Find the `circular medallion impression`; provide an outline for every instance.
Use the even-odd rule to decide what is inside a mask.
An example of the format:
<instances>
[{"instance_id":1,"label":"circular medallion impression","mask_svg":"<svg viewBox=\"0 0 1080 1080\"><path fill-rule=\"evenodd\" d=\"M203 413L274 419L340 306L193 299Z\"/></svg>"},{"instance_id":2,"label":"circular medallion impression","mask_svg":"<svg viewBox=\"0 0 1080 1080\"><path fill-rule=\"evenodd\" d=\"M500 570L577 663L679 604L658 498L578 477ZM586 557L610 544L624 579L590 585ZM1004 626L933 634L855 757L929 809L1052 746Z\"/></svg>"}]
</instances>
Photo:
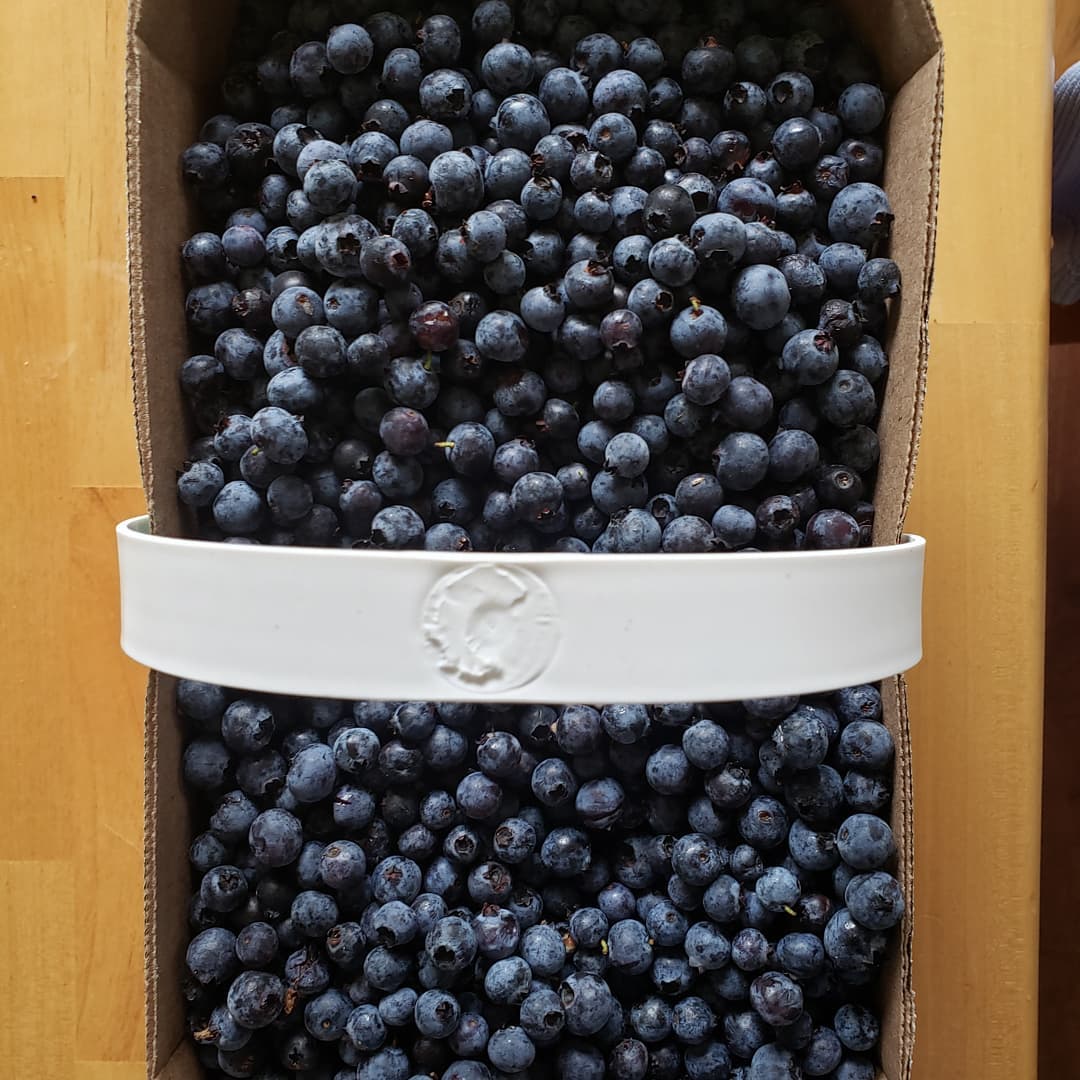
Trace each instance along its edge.
<instances>
[{"instance_id":1,"label":"circular medallion impression","mask_svg":"<svg viewBox=\"0 0 1080 1080\"><path fill-rule=\"evenodd\" d=\"M494 694L520 687L540 676L550 663L558 645L558 609L551 591L536 574L518 567L482 563L446 574L435 583L423 605L424 640L446 680L460 688Z\"/></svg>"}]
</instances>

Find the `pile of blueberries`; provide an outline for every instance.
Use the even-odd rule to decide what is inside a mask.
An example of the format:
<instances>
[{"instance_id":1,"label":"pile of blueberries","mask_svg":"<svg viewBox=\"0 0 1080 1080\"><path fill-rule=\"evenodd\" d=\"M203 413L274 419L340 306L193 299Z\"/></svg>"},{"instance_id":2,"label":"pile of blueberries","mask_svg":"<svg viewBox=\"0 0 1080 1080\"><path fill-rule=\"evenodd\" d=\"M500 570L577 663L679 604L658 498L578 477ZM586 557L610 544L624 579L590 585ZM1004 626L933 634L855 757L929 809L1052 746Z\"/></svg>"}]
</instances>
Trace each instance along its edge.
<instances>
[{"instance_id":1,"label":"pile of blueberries","mask_svg":"<svg viewBox=\"0 0 1080 1080\"><path fill-rule=\"evenodd\" d=\"M190 1029L200 1058L214 1076L283 1080L295 1074L313 1080L730 1080L874 1080L879 1022L873 1009L876 976L904 906L887 815L894 750L877 688L863 684L820 697L759 699L732 704L505 706L267 698L181 680L177 701L190 735L182 766L202 831L189 849L198 884L190 905L191 940L186 959Z\"/></svg>"},{"instance_id":2,"label":"pile of blueberries","mask_svg":"<svg viewBox=\"0 0 1080 1080\"><path fill-rule=\"evenodd\" d=\"M233 542L451 551L688 552L853 547L870 542L878 445L874 428L888 364L883 342L900 273L882 251L893 217L880 181L885 104L873 63L830 5L796 0L451 0L421 14L378 11L378 0L241 0L223 104L181 158L207 228L183 244L193 351L179 373L196 434L177 488L206 538ZM894 748L876 687L727 704L513 706L275 698L181 680L177 706L188 731L183 770L198 820L185 987L196 1054L213 1075L271 1080L547 1080L874 1080L876 1053L875 979L904 906L889 823Z\"/></svg>"},{"instance_id":3,"label":"pile of blueberries","mask_svg":"<svg viewBox=\"0 0 1080 1080\"><path fill-rule=\"evenodd\" d=\"M181 161L207 227L182 245L193 353L179 370L196 434L179 481L179 498L196 511L203 537L234 542L452 551L687 552L853 547L870 542L878 442L874 429L888 363L882 342L900 282L896 263L881 254L893 217L881 180L886 106L873 63L832 7L807 0L489 0L445 3L409 18L365 0L248 0L242 4L220 113L210 118Z\"/></svg>"}]
</instances>

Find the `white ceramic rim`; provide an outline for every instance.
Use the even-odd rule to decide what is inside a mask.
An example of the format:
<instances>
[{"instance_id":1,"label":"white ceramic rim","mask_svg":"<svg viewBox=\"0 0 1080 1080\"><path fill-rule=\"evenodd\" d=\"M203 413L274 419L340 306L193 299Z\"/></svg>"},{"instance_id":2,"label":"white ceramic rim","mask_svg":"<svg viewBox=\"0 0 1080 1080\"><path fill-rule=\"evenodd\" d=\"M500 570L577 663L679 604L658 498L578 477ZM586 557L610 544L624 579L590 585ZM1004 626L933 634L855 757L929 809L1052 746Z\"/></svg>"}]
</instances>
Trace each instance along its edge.
<instances>
[{"instance_id":1,"label":"white ceramic rim","mask_svg":"<svg viewBox=\"0 0 1080 1080\"><path fill-rule=\"evenodd\" d=\"M909 534L899 544L843 551L710 554L431 553L225 544L152 535L144 515L117 525L121 583L122 648L133 659L167 674L262 692L347 699L492 701L511 703L716 701L819 692L887 677L911 668L921 657L921 603L925 540Z\"/></svg>"}]
</instances>

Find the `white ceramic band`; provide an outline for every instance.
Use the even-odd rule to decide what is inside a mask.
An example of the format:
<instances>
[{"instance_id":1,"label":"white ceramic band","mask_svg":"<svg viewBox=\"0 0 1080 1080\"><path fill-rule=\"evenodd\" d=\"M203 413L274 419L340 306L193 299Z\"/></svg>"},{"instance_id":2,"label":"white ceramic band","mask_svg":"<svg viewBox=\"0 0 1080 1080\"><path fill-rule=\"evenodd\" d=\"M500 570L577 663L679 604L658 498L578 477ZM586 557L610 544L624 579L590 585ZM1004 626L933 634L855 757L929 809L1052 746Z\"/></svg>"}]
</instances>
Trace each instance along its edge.
<instances>
[{"instance_id":1,"label":"white ceramic band","mask_svg":"<svg viewBox=\"0 0 1080 1080\"><path fill-rule=\"evenodd\" d=\"M145 516L117 526L122 599L122 647L133 659L165 673L264 692L351 699L498 701L510 703L715 701L822 691L894 675L916 664L921 656L921 596L925 540L910 535L897 545L850 551L684 555L471 554L364 551L221 544L151 535Z\"/></svg>"}]
</instances>

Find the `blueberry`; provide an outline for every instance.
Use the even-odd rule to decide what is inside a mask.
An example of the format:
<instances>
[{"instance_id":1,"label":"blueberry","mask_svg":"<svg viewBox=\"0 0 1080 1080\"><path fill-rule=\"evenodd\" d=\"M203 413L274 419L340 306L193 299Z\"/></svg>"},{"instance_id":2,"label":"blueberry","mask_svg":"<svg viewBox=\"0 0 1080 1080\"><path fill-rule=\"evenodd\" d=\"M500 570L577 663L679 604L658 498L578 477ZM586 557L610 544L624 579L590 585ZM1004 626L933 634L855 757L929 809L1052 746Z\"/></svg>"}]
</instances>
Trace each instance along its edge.
<instances>
[{"instance_id":1,"label":"blueberry","mask_svg":"<svg viewBox=\"0 0 1080 1080\"><path fill-rule=\"evenodd\" d=\"M823 418L838 427L849 428L872 421L877 411L877 402L873 388L865 376L856 371L840 369L818 391L818 405Z\"/></svg>"},{"instance_id":2,"label":"blueberry","mask_svg":"<svg viewBox=\"0 0 1080 1080\"><path fill-rule=\"evenodd\" d=\"M742 177L733 180L723 188L719 196L717 206L718 211L727 216L732 216L745 223L774 220L776 211L776 195L766 182L750 177Z\"/></svg>"},{"instance_id":3,"label":"blueberry","mask_svg":"<svg viewBox=\"0 0 1080 1080\"><path fill-rule=\"evenodd\" d=\"M837 831L837 846L846 863L856 870L876 870L883 866L896 851L892 831L885 821L875 815L859 813L848 817Z\"/></svg>"},{"instance_id":4,"label":"blueberry","mask_svg":"<svg viewBox=\"0 0 1080 1080\"><path fill-rule=\"evenodd\" d=\"M847 164L851 180L858 182L871 182L880 179L883 168L883 154L881 146L870 139L862 138L860 139L845 139L838 147L836 153Z\"/></svg>"},{"instance_id":5,"label":"blueberry","mask_svg":"<svg viewBox=\"0 0 1080 1080\"><path fill-rule=\"evenodd\" d=\"M707 718L697 721L685 730L682 737L682 749L690 764L702 769L714 769L721 766L727 761L730 745L728 734L724 727Z\"/></svg>"},{"instance_id":6,"label":"blueberry","mask_svg":"<svg viewBox=\"0 0 1080 1080\"><path fill-rule=\"evenodd\" d=\"M816 708L808 705L801 705L783 720L773 733L773 740L780 754L785 767L795 769L813 768L823 762L829 749L829 729Z\"/></svg>"},{"instance_id":7,"label":"blueberry","mask_svg":"<svg viewBox=\"0 0 1080 1080\"><path fill-rule=\"evenodd\" d=\"M475 819L482 819L488 817L498 809L502 796L502 790L496 782L480 772L474 772L466 775L458 785L456 797L459 806L466 816Z\"/></svg>"},{"instance_id":8,"label":"blueberry","mask_svg":"<svg viewBox=\"0 0 1080 1080\"><path fill-rule=\"evenodd\" d=\"M691 765L681 747L668 744L657 749L646 762L645 776L650 788L662 794L682 794L688 790L692 776Z\"/></svg>"},{"instance_id":9,"label":"blueberry","mask_svg":"<svg viewBox=\"0 0 1080 1080\"><path fill-rule=\"evenodd\" d=\"M687 993L692 982L692 971L685 957L677 956L657 956L650 971L650 978L657 990L663 995L674 998Z\"/></svg>"},{"instance_id":10,"label":"blueberry","mask_svg":"<svg viewBox=\"0 0 1080 1080\"><path fill-rule=\"evenodd\" d=\"M813 105L814 97L813 83L807 75L797 71L786 71L776 76L767 88L767 94L770 114L775 119L779 120L790 117L808 115Z\"/></svg>"},{"instance_id":11,"label":"blueberry","mask_svg":"<svg viewBox=\"0 0 1080 1080\"><path fill-rule=\"evenodd\" d=\"M857 812L877 813L885 810L891 800L891 791L886 781L877 776L868 775L856 770L850 770L844 775L843 788L844 797L850 809Z\"/></svg>"},{"instance_id":12,"label":"blueberry","mask_svg":"<svg viewBox=\"0 0 1080 1080\"><path fill-rule=\"evenodd\" d=\"M446 1038L457 1026L461 1013L460 1006L454 996L442 990L432 989L419 995L414 1008L414 1022L421 1035L436 1038Z\"/></svg>"},{"instance_id":13,"label":"blueberry","mask_svg":"<svg viewBox=\"0 0 1080 1080\"><path fill-rule=\"evenodd\" d=\"M837 111L845 129L854 135L866 135L875 131L884 120L886 105L884 96L878 87L867 83L854 83L843 90L837 105Z\"/></svg>"},{"instance_id":14,"label":"blueberry","mask_svg":"<svg viewBox=\"0 0 1080 1080\"><path fill-rule=\"evenodd\" d=\"M628 508L620 507L611 514L608 527L604 534L606 549L618 553L628 552L649 553L659 551L662 541L662 531L654 516L641 508Z\"/></svg>"},{"instance_id":15,"label":"blueberry","mask_svg":"<svg viewBox=\"0 0 1080 1080\"><path fill-rule=\"evenodd\" d=\"M580 830L573 828L558 828L553 830L544 838L540 853L541 862L550 872L559 877L570 877L584 872L588 867L591 860L591 849L587 836Z\"/></svg>"},{"instance_id":16,"label":"blueberry","mask_svg":"<svg viewBox=\"0 0 1080 1080\"><path fill-rule=\"evenodd\" d=\"M837 752L841 764L866 771L884 771L891 763L894 751L894 740L887 728L880 722L871 720L854 720L845 727L840 736Z\"/></svg>"},{"instance_id":17,"label":"blueberry","mask_svg":"<svg viewBox=\"0 0 1080 1080\"><path fill-rule=\"evenodd\" d=\"M850 184L837 195L829 210L828 224L830 232L838 242L852 243L871 250L879 240L886 239L890 232L893 216L887 196L878 185L862 181Z\"/></svg>"},{"instance_id":18,"label":"blueberry","mask_svg":"<svg viewBox=\"0 0 1080 1080\"><path fill-rule=\"evenodd\" d=\"M583 120L589 110L590 98L588 87L582 76L576 71L561 66L546 73L539 83L538 97L553 122L564 123Z\"/></svg>"},{"instance_id":19,"label":"blueberry","mask_svg":"<svg viewBox=\"0 0 1080 1080\"><path fill-rule=\"evenodd\" d=\"M780 802L769 796L759 796L749 804L739 817L739 831L746 841L762 849L768 849L778 846L786 837L789 822L785 808Z\"/></svg>"},{"instance_id":20,"label":"blueberry","mask_svg":"<svg viewBox=\"0 0 1080 1080\"><path fill-rule=\"evenodd\" d=\"M748 972L760 970L768 963L770 948L768 941L760 929L746 926L731 939L731 960L741 970Z\"/></svg>"},{"instance_id":21,"label":"blueberry","mask_svg":"<svg viewBox=\"0 0 1080 1080\"><path fill-rule=\"evenodd\" d=\"M718 970L726 965L731 955L730 943L713 921L704 921L695 924L687 930L683 943L691 967L699 971L707 971Z\"/></svg>"},{"instance_id":22,"label":"blueberry","mask_svg":"<svg viewBox=\"0 0 1080 1080\"><path fill-rule=\"evenodd\" d=\"M198 508L211 506L225 484L224 474L218 465L209 461L197 461L191 463L180 476L177 482L177 493L182 502L191 507Z\"/></svg>"},{"instance_id":23,"label":"blueberry","mask_svg":"<svg viewBox=\"0 0 1080 1080\"><path fill-rule=\"evenodd\" d=\"M410 1072L409 1060L404 1050L393 1048L382 1048L358 1065L356 1074L357 1080L408 1080Z\"/></svg>"},{"instance_id":24,"label":"blueberry","mask_svg":"<svg viewBox=\"0 0 1080 1080\"><path fill-rule=\"evenodd\" d=\"M229 1055L248 1046L252 1038L251 1030L238 1024L225 1006L219 1005L214 1008L205 1027L192 1035L199 1046L211 1041L219 1053L223 1052ZM214 1064L218 1064L218 1059L215 1053Z\"/></svg>"},{"instance_id":25,"label":"blueberry","mask_svg":"<svg viewBox=\"0 0 1080 1080\"><path fill-rule=\"evenodd\" d=\"M741 1059L750 1060L756 1051L768 1041L771 1033L755 1011L742 1012L731 1012L724 1019L723 1026L726 1039L732 1054Z\"/></svg>"},{"instance_id":26,"label":"blueberry","mask_svg":"<svg viewBox=\"0 0 1080 1080\"><path fill-rule=\"evenodd\" d=\"M782 273L774 267L765 265L755 265L738 272L732 290L732 302L736 313L741 320L755 330L765 330L777 325L787 315L791 301L790 289Z\"/></svg>"},{"instance_id":27,"label":"blueberry","mask_svg":"<svg viewBox=\"0 0 1080 1080\"><path fill-rule=\"evenodd\" d=\"M532 983L532 971L524 959L515 956L495 961L487 971L483 981L484 991L489 1000L495 1004L518 1005L525 1000L529 993Z\"/></svg>"},{"instance_id":28,"label":"blueberry","mask_svg":"<svg viewBox=\"0 0 1080 1080\"><path fill-rule=\"evenodd\" d=\"M567 269L562 286L568 303L581 311L601 307L609 303L613 295L614 281L612 271L597 261L590 259L583 259L573 264Z\"/></svg>"},{"instance_id":29,"label":"blueberry","mask_svg":"<svg viewBox=\"0 0 1080 1080\"><path fill-rule=\"evenodd\" d=\"M653 1044L660 1042L671 1033L673 1018L671 1007L659 997L647 997L634 1006L631 1012L631 1023L638 1036L646 1043Z\"/></svg>"},{"instance_id":30,"label":"blueberry","mask_svg":"<svg viewBox=\"0 0 1080 1080\"><path fill-rule=\"evenodd\" d=\"M847 1004L841 1006L836 1012L833 1023L833 1027L838 1038L846 1049L857 1052L868 1052L877 1044L880 1034L880 1025L873 1013L865 1007L855 1004Z\"/></svg>"},{"instance_id":31,"label":"blueberry","mask_svg":"<svg viewBox=\"0 0 1080 1080\"><path fill-rule=\"evenodd\" d=\"M839 355L831 336L825 331L808 329L799 332L790 337L784 345L779 363L780 370L791 373L803 386L818 385L828 380L835 372L838 365Z\"/></svg>"},{"instance_id":32,"label":"blueberry","mask_svg":"<svg viewBox=\"0 0 1080 1080\"><path fill-rule=\"evenodd\" d=\"M364 70L371 63L374 53L374 44L370 36L362 27L355 24L344 24L333 27L328 36L326 47L327 60L334 70L343 75L354 75Z\"/></svg>"},{"instance_id":33,"label":"blueberry","mask_svg":"<svg viewBox=\"0 0 1080 1080\"><path fill-rule=\"evenodd\" d=\"M884 952L886 941L884 934L864 928L853 919L847 908L840 908L832 916L825 929L823 937L826 953L843 978L848 978L862 974L879 962Z\"/></svg>"},{"instance_id":34,"label":"blueberry","mask_svg":"<svg viewBox=\"0 0 1080 1080\"><path fill-rule=\"evenodd\" d=\"M215 337L232 324L234 317L231 304L237 293L236 287L227 282L212 282L195 285L188 293L185 307L188 324L192 331L207 337Z\"/></svg>"},{"instance_id":35,"label":"blueberry","mask_svg":"<svg viewBox=\"0 0 1080 1080\"><path fill-rule=\"evenodd\" d=\"M558 992L566 1017L566 1029L572 1034L580 1036L594 1035L606 1024L614 1008L614 999L606 982L593 975L572 973L559 985Z\"/></svg>"},{"instance_id":36,"label":"blueberry","mask_svg":"<svg viewBox=\"0 0 1080 1080\"><path fill-rule=\"evenodd\" d=\"M819 158L821 150L821 135L819 129L811 120L801 116L796 116L783 120L774 131L772 138L772 152L783 167L791 171L798 171L812 164Z\"/></svg>"},{"instance_id":37,"label":"blueberry","mask_svg":"<svg viewBox=\"0 0 1080 1080\"><path fill-rule=\"evenodd\" d=\"M882 346L877 339L868 335L864 335L855 347L847 351L846 362L850 364L850 369L862 375L871 383L877 383L885 374L888 367L888 358Z\"/></svg>"},{"instance_id":38,"label":"blueberry","mask_svg":"<svg viewBox=\"0 0 1080 1080\"><path fill-rule=\"evenodd\" d=\"M349 1040L359 1051L372 1052L380 1049L387 1036L387 1025L398 1018L397 1009L397 1001L409 1001L411 1005L416 996L414 991L405 988L383 998L378 1007L371 1004L362 1004L353 1009L346 1018L345 1033ZM389 1017L383 1015L383 1005L394 1001L393 1005L387 1004L386 1011ZM411 1019L412 1010L411 1006L408 1014Z\"/></svg>"},{"instance_id":39,"label":"blueberry","mask_svg":"<svg viewBox=\"0 0 1080 1080\"><path fill-rule=\"evenodd\" d=\"M690 50L683 59L681 70L682 82L691 93L717 94L723 91L733 79L737 67L733 52L711 40L706 46Z\"/></svg>"},{"instance_id":40,"label":"blueberry","mask_svg":"<svg viewBox=\"0 0 1080 1080\"><path fill-rule=\"evenodd\" d=\"M754 1052L748 1075L749 1080L788 1080L799 1075L799 1068L797 1059L793 1053L775 1043L767 1043Z\"/></svg>"},{"instance_id":41,"label":"blueberry","mask_svg":"<svg viewBox=\"0 0 1080 1080\"><path fill-rule=\"evenodd\" d=\"M496 135L502 147L519 149L527 151L531 150L539 140L550 132L551 126L546 109L539 99L529 94L515 93L504 98L497 111L493 124Z\"/></svg>"},{"instance_id":42,"label":"blueberry","mask_svg":"<svg viewBox=\"0 0 1080 1080\"><path fill-rule=\"evenodd\" d=\"M713 882L725 867L724 856L721 850L713 839L701 834L690 833L677 840L672 857L672 866L676 874L688 883L694 885L707 886Z\"/></svg>"},{"instance_id":43,"label":"blueberry","mask_svg":"<svg viewBox=\"0 0 1080 1080\"><path fill-rule=\"evenodd\" d=\"M693 1046L698 1046L706 1041L716 1026L716 1018L711 1008L702 998L690 996L676 1003L672 1012L672 1025L673 1033L680 1042ZM710 1075L703 1069L698 1075ZM726 1053L721 1045L718 1052L723 1052L726 1058Z\"/></svg>"},{"instance_id":44,"label":"blueberry","mask_svg":"<svg viewBox=\"0 0 1080 1080\"><path fill-rule=\"evenodd\" d=\"M644 738L651 724L648 707L641 705L608 705L601 712L601 723L605 732L614 743L623 744L632 744Z\"/></svg>"},{"instance_id":45,"label":"blueberry","mask_svg":"<svg viewBox=\"0 0 1080 1080\"><path fill-rule=\"evenodd\" d=\"M897 924L903 916L905 904L900 885L891 875L881 871L858 875L852 879L845 890L844 899L853 918L861 925L871 930L886 930Z\"/></svg>"},{"instance_id":46,"label":"blueberry","mask_svg":"<svg viewBox=\"0 0 1080 1080\"><path fill-rule=\"evenodd\" d=\"M482 317L476 329L475 338L477 348L482 355L493 360L514 364L524 358L529 345L528 331L521 318L507 311L494 311Z\"/></svg>"},{"instance_id":47,"label":"blueberry","mask_svg":"<svg viewBox=\"0 0 1080 1080\"><path fill-rule=\"evenodd\" d=\"M266 1027L276 1019L284 1005L284 986L277 976L265 972L249 971L240 974L230 985L227 996L228 1009L234 1020L243 1027L254 1029Z\"/></svg>"},{"instance_id":48,"label":"blueberry","mask_svg":"<svg viewBox=\"0 0 1080 1080\"><path fill-rule=\"evenodd\" d=\"M314 1039L324 1042L336 1042L345 1034L347 1023L353 1011L353 1005L350 999L340 991L331 989L309 1001L304 1009L304 1024L308 1032Z\"/></svg>"},{"instance_id":49,"label":"blueberry","mask_svg":"<svg viewBox=\"0 0 1080 1080\"><path fill-rule=\"evenodd\" d=\"M532 472L524 475L515 482L511 491L511 501L515 514L521 522L540 524L554 517L563 505L563 489L557 478L550 473L540 472Z\"/></svg>"},{"instance_id":50,"label":"blueberry","mask_svg":"<svg viewBox=\"0 0 1080 1080\"><path fill-rule=\"evenodd\" d=\"M491 1036L487 1045L487 1056L495 1067L509 1073L517 1073L529 1068L535 1058L536 1048L524 1029L517 1025L496 1030Z\"/></svg>"},{"instance_id":51,"label":"blueberry","mask_svg":"<svg viewBox=\"0 0 1080 1080\"><path fill-rule=\"evenodd\" d=\"M833 1073L837 1080L872 1080L877 1071L876 1065L869 1059L864 1057L847 1057Z\"/></svg>"},{"instance_id":52,"label":"blueberry","mask_svg":"<svg viewBox=\"0 0 1080 1080\"><path fill-rule=\"evenodd\" d=\"M228 181L230 173L229 161L224 147L212 142L199 142L186 147L181 156L181 169L185 180L198 189L219 187Z\"/></svg>"},{"instance_id":53,"label":"blueberry","mask_svg":"<svg viewBox=\"0 0 1080 1080\"><path fill-rule=\"evenodd\" d=\"M677 501L671 495L658 495L649 500L649 512L663 527L663 538L660 544L661 551L689 554L695 552L713 551L716 537L712 527L704 518L691 514L679 514Z\"/></svg>"},{"instance_id":54,"label":"blueberry","mask_svg":"<svg viewBox=\"0 0 1080 1080\"><path fill-rule=\"evenodd\" d=\"M196 836L189 848L189 860L196 871L204 873L214 867L229 862L229 851L224 842L212 833L208 831Z\"/></svg>"},{"instance_id":55,"label":"blueberry","mask_svg":"<svg viewBox=\"0 0 1080 1080\"><path fill-rule=\"evenodd\" d=\"M593 828L602 829L609 828L618 821L622 813L626 794L619 782L611 778L601 778L588 781L581 786L575 798L575 809L583 824Z\"/></svg>"},{"instance_id":56,"label":"blueberry","mask_svg":"<svg viewBox=\"0 0 1080 1080\"><path fill-rule=\"evenodd\" d=\"M229 843L235 843L247 837L248 831L259 811L242 790L236 790L225 793L218 802L209 820L209 826L212 833L220 839Z\"/></svg>"},{"instance_id":57,"label":"blueberry","mask_svg":"<svg viewBox=\"0 0 1080 1080\"><path fill-rule=\"evenodd\" d=\"M626 1038L617 1043L611 1052L608 1063L610 1073L615 1080L644 1080L649 1067L649 1053L644 1043L636 1039Z\"/></svg>"},{"instance_id":58,"label":"blueberry","mask_svg":"<svg viewBox=\"0 0 1080 1080\"><path fill-rule=\"evenodd\" d=\"M187 969L195 980L202 986L221 986L234 976L238 965L236 950L236 936L230 931L222 927L210 927L195 935L188 946L186 954Z\"/></svg>"},{"instance_id":59,"label":"blueberry","mask_svg":"<svg viewBox=\"0 0 1080 1080\"><path fill-rule=\"evenodd\" d=\"M816 827L836 825L835 819L843 802L843 789L841 777L830 766L819 766L794 773L784 786L784 796L794 811L809 824Z\"/></svg>"},{"instance_id":60,"label":"blueberry","mask_svg":"<svg viewBox=\"0 0 1080 1080\"><path fill-rule=\"evenodd\" d=\"M833 1070L842 1062L843 1047L832 1028L823 1026L814 1027L811 1039L804 1052L802 1066L805 1075L813 1077L831 1075Z\"/></svg>"},{"instance_id":61,"label":"blueberry","mask_svg":"<svg viewBox=\"0 0 1080 1080\"><path fill-rule=\"evenodd\" d=\"M713 456L716 475L724 487L736 491L746 491L756 486L766 475L769 465L769 447L758 435L747 432L735 432L722 439Z\"/></svg>"},{"instance_id":62,"label":"blueberry","mask_svg":"<svg viewBox=\"0 0 1080 1080\"><path fill-rule=\"evenodd\" d=\"M721 549L728 551L735 551L746 547L753 543L757 530L756 518L752 512L733 504L726 504L717 510L711 522L716 542ZM718 470L718 476L723 476ZM725 481L731 486L730 481Z\"/></svg>"}]
</instances>

